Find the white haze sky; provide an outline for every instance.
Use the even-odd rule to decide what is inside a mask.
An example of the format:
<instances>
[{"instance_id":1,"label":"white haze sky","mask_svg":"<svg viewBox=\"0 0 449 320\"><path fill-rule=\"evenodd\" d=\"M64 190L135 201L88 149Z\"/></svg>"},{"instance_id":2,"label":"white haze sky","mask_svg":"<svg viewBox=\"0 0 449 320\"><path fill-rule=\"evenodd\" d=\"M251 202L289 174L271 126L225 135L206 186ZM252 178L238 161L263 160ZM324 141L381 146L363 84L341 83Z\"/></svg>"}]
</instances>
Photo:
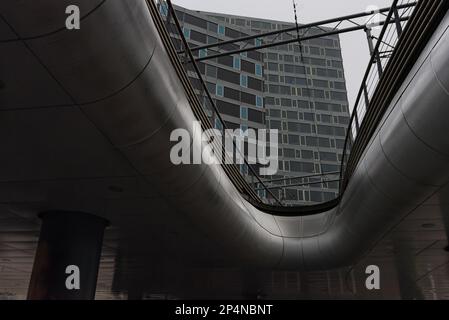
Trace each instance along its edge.
<instances>
[{"instance_id":1,"label":"white haze sky","mask_svg":"<svg viewBox=\"0 0 449 320\"><path fill-rule=\"evenodd\" d=\"M294 17L292 0L174 0L173 3L187 8L193 10L197 10L215 12L291 22L294 22ZM296 0L298 5L298 17L299 23L307 23L363 12L370 6L376 6L380 8L391 6L392 0ZM369 51L365 33L361 31L354 32L340 35L342 45L342 49L350 106L353 105L369 60Z\"/></svg>"}]
</instances>

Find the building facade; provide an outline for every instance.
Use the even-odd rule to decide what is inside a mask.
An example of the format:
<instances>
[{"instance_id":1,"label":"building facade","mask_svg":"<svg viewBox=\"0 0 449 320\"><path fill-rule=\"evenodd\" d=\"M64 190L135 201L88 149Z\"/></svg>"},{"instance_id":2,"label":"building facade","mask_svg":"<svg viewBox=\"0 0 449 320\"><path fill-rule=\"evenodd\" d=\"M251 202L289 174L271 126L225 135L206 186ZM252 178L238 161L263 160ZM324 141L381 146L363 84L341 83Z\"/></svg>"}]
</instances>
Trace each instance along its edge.
<instances>
[{"instance_id":1,"label":"building facade","mask_svg":"<svg viewBox=\"0 0 449 320\"><path fill-rule=\"evenodd\" d=\"M349 118L349 110L339 35L334 35L291 44L273 47L232 56L228 56L207 60L198 64L209 89L228 128L279 129L279 170L277 176L265 177L269 186L273 187L272 192L288 205L313 204L329 201L338 196L338 175ZM214 13L193 11L176 6L177 16L183 28L183 32L191 47L199 46L280 29L290 28L296 24L290 23ZM217 48L199 51L195 54L200 57L256 45L262 43L262 38L242 43L224 45ZM297 37L295 32L277 37L263 38L264 42L287 40ZM200 85L192 72L192 82L197 90L201 90ZM321 183L323 174L329 174L325 177L333 182ZM310 28L307 35L322 31ZM180 44L174 32L174 42ZM262 196L267 196L263 191Z\"/></svg>"}]
</instances>

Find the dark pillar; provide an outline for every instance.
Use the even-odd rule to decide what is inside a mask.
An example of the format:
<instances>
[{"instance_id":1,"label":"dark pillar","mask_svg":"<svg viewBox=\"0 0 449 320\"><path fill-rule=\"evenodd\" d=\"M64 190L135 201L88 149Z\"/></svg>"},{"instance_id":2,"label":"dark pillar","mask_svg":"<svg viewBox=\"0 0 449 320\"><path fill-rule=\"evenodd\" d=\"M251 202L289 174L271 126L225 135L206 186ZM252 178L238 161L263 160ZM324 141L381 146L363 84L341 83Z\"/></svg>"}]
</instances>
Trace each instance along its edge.
<instances>
[{"instance_id":1,"label":"dark pillar","mask_svg":"<svg viewBox=\"0 0 449 320\"><path fill-rule=\"evenodd\" d=\"M28 299L35 300L83 300L94 299L104 231L108 221L90 214L75 212L47 212L40 215L42 226L28 293ZM73 275L73 271L66 273L68 266L76 266L79 270L79 289L67 289L66 280Z\"/></svg>"}]
</instances>

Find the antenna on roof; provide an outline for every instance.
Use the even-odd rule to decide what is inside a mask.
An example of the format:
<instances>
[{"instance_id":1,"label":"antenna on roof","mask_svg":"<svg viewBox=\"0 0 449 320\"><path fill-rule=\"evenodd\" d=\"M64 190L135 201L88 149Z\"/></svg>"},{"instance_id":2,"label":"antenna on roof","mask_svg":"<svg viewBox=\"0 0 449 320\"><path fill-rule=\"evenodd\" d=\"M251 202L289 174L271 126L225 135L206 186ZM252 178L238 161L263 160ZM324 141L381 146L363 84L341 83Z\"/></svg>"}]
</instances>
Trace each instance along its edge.
<instances>
[{"instance_id":1,"label":"antenna on roof","mask_svg":"<svg viewBox=\"0 0 449 320\"><path fill-rule=\"evenodd\" d=\"M300 34L298 21L297 10L297 5L295 0L292 0L293 4L294 13L296 29L297 37L299 46L300 46L301 59L303 60L302 53L302 44L300 40Z\"/></svg>"}]
</instances>

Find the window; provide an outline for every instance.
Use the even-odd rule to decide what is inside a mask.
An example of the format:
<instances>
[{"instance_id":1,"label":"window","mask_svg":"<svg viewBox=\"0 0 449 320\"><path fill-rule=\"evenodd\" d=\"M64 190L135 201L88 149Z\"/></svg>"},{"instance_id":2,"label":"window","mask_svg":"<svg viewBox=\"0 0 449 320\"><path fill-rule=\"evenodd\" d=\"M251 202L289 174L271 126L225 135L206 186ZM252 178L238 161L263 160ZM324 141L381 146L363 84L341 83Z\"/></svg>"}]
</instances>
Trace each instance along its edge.
<instances>
[{"instance_id":1,"label":"window","mask_svg":"<svg viewBox=\"0 0 449 320\"><path fill-rule=\"evenodd\" d=\"M202 58L206 57L207 55L207 49L201 49L199 52L199 57Z\"/></svg>"},{"instance_id":2,"label":"window","mask_svg":"<svg viewBox=\"0 0 449 320\"><path fill-rule=\"evenodd\" d=\"M241 69L241 61L239 57L233 57L233 68L239 70Z\"/></svg>"},{"instance_id":3,"label":"window","mask_svg":"<svg viewBox=\"0 0 449 320\"><path fill-rule=\"evenodd\" d=\"M321 114L321 115L317 115L318 118L318 116L321 118L317 121L320 121L324 123L332 123L332 116L324 114Z\"/></svg>"},{"instance_id":4,"label":"window","mask_svg":"<svg viewBox=\"0 0 449 320\"><path fill-rule=\"evenodd\" d=\"M296 156L295 150L293 149L287 148L283 150L284 157L289 158L295 158Z\"/></svg>"},{"instance_id":5,"label":"window","mask_svg":"<svg viewBox=\"0 0 449 320\"><path fill-rule=\"evenodd\" d=\"M309 121L314 122L315 120L315 114L313 113L304 112L304 119L305 121Z\"/></svg>"},{"instance_id":6,"label":"window","mask_svg":"<svg viewBox=\"0 0 449 320\"><path fill-rule=\"evenodd\" d=\"M239 105L220 100L217 100L216 105L220 114L228 115L236 118L240 118L240 107Z\"/></svg>"},{"instance_id":7,"label":"window","mask_svg":"<svg viewBox=\"0 0 449 320\"><path fill-rule=\"evenodd\" d=\"M166 3L164 2L163 1L160 5L160 11L163 16L167 16L168 14L168 7Z\"/></svg>"},{"instance_id":8,"label":"window","mask_svg":"<svg viewBox=\"0 0 449 320\"><path fill-rule=\"evenodd\" d=\"M337 165L323 164L322 163L321 168L322 172L325 173L338 172L339 168Z\"/></svg>"},{"instance_id":9,"label":"window","mask_svg":"<svg viewBox=\"0 0 449 320\"><path fill-rule=\"evenodd\" d=\"M218 26L217 24L212 22L209 22L207 23L208 31L211 31L217 33Z\"/></svg>"},{"instance_id":10,"label":"window","mask_svg":"<svg viewBox=\"0 0 449 320\"><path fill-rule=\"evenodd\" d=\"M298 112L296 111L287 111L287 118L293 120L297 120L298 118Z\"/></svg>"},{"instance_id":11,"label":"window","mask_svg":"<svg viewBox=\"0 0 449 320\"><path fill-rule=\"evenodd\" d=\"M332 49L326 48L325 53L326 51L326 55L332 57L341 58L341 54L340 50L334 49Z\"/></svg>"},{"instance_id":12,"label":"window","mask_svg":"<svg viewBox=\"0 0 449 320\"><path fill-rule=\"evenodd\" d=\"M216 119L215 120L215 128L221 131L223 130L223 126L220 120L218 118Z\"/></svg>"},{"instance_id":13,"label":"window","mask_svg":"<svg viewBox=\"0 0 449 320\"><path fill-rule=\"evenodd\" d=\"M326 161L335 162L337 161L337 155L335 153L327 152L320 152L320 158L322 161Z\"/></svg>"},{"instance_id":14,"label":"window","mask_svg":"<svg viewBox=\"0 0 449 320\"><path fill-rule=\"evenodd\" d=\"M300 108L304 109L308 109L310 108L309 101L299 100L297 102L297 106Z\"/></svg>"},{"instance_id":15,"label":"window","mask_svg":"<svg viewBox=\"0 0 449 320\"><path fill-rule=\"evenodd\" d=\"M192 15L185 13L184 17L184 21L189 24L191 24L201 28L202 29L207 29L207 21Z\"/></svg>"},{"instance_id":16,"label":"window","mask_svg":"<svg viewBox=\"0 0 449 320\"><path fill-rule=\"evenodd\" d=\"M283 57L285 62L292 62L293 64L294 60L294 59L292 55L284 55L284 57Z\"/></svg>"},{"instance_id":17,"label":"window","mask_svg":"<svg viewBox=\"0 0 449 320\"><path fill-rule=\"evenodd\" d=\"M280 110L272 109L268 111L270 112L269 113L270 117L274 117L279 118L281 117L281 112Z\"/></svg>"},{"instance_id":18,"label":"window","mask_svg":"<svg viewBox=\"0 0 449 320\"><path fill-rule=\"evenodd\" d=\"M288 140L290 144L295 145L300 145L300 137L297 135L288 135Z\"/></svg>"},{"instance_id":19,"label":"window","mask_svg":"<svg viewBox=\"0 0 449 320\"><path fill-rule=\"evenodd\" d=\"M273 120L271 120L270 123L270 129L276 129L280 131L282 130L282 125L281 121Z\"/></svg>"},{"instance_id":20,"label":"window","mask_svg":"<svg viewBox=\"0 0 449 320\"><path fill-rule=\"evenodd\" d=\"M328 81L315 79L313 81L313 85L320 88L328 88L329 86Z\"/></svg>"},{"instance_id":21,"label":"window","mask_svg":"<svg viewBox=\"0 0 449 320\"><path fill-rule=\"evenodd\" d=\"M342 92L339 92L331 91L331 99L336 100L342 101L346 101L347 99L346 93Z\"/></svg>"},{"instance_id":22,"label":"window","mask_svg":"<svg viewBox=\"0 0 449 320\"><path fill-rule=\"evenodd\" d=\"M291 99L283 98L281 100L281 106L286 107L292 107L292 101Z\"/></svg>"},{"instance_id":23,"label":"window","mask_svg":"<svg viewBox=\"0 0 449 320\"><path fill-rule=\"evenodd\" d=\"M260 108L264 107L263 106L263 98L259 96L256 96L256 106Z\"/></svg>"},{"instance_id":24,"label":"window","mask_svg":"<svg viewBox=\"0 0 449 320\"><path fill-rule=\"evenodd\" d=\"M248 120L252 122L260 123L261 124L265 124L265 113L263 112L252 109L248 109Z\"/></svg>"},{"instance_id":25,"label":"window","mask_svg":"<svg viewBox=\"0 0 449 320\"><path fill-rule=\"evenodd\" d=\"M248 73L255 74L255 64L253 63L242 59L241 62L241 71L247 72Z\"/></svg>"},{"instance_id":26,"label":"window","mask_svg":"<svg viewBox=\"0 0 449 320\"><path fill-rule=\"evenodd\" d=\"M243 87L247 88L248 86L248 77L245 75L240 75L240 85Z\"/></svg>"},{"instance_id":27,"label":"window","mask_svg":"<svg viewBox=\"0 0 449 320\"><path fill-rule=\"evenodd\" d=\"M256 46L261 46L262 44L262 40L260 38L256 38L255 42Z\"/></svg>"},{"instance_id":28,"label":"window","mask_svg":"<svg viewBox=\"0 0 449 320\"><path fill-rule=\"evenodd\" d=\"M276 83L280 82L279 81L279 76L277 75L270 75L272 74L268 75L268 81Z\"/></svg>"},{"instance_id":29,"label":"window","mask_svg":"<svg viewBox=\"0 0 449 320\"><path fill-rule=\"evenodd\" d=\"M306 138L306 145L310 147L317 147L318 145L318 139L316 137L312 137L308 136Z\"/></svg>"},{"instance_id":30,"label":"window","mask_svg":"<svg viewBox=\"0 0 449 320\"><path fill-rule=\"evenodd\" d=\"M302 150L302 158L305 159L309 160L313 160L314 156L313 151L307 150Z\"/></svg>"},{"instance_id":31,"label":"window","mask_svg":"<svg viewBox=\"0 0 449 320\"><path fill-rule=\"evenodd\" d=\"M191 34L191 30L189 28L185 28L184 26L183 31L184 36L186 39L190 39Z\"/></svg>"},{"instance_id":32,"label":"window","mask_svg":"<svg viewBox=\"0 0 449 320\"><path fill-rule=\"evenodd\" d=\"M346 90L346 87L344 82L334 82L334 85L335 89L342 90Z\"/></svg>"},{"instance_id":33,"label":"window","mask_svg":"<svg viewBox=\"0 0 449 320\"><path fill-rule=\"evenodd\" d=\"M207 43L207 35L203 33L198 32L194 30L191 30L190 34L190 38L195 41L198 42L205 44Z\"/></svg>"},{"instance_id":34,"label":"window","mask_svg":"<svg viewBox=\"0 0 449 320\"><path fill-rule=\"evenodd\" d=\"M259 64L255 64L255 74L258 76L262 76L263 74L262 70L262 66Z\"/></svg>"},{"instance_id":35,"label":"window","mask_svg":"<svg viewBox=\"0 0 449 320\"><path fill-rule=\"evenodd\" d=\"M225 33L225 27L221 25L219 25L218 28L218 34L224 35Z\"/></svg>"},{"instance_id":36,"label":"window","mask_svg":"<svg viewBox=\"0 0 449 320\"><path fill-rule=\"evenodd\" d=\"M224 89L222 85L217 84L216 87L216 96L223 97L224 93Z\"/></svg>"},{"instance_id":37,"label":"window","mask_svg":"<svg viewBox=\"0 0 449 320\"><path fill-rule=\"evenodd\" d=\"M244 120L248 120L248 108L246 107L241 106L240 113L240 118Z\"/></svg>"},{"instance_id":38,"label":"window","mask_svg":"<svg viewBox=\"0 0 449 320\"><path fill-rule=\"evenodd\" d=\"M243 133L246 133L248 130L248 126L244 125L241 125L240 128Z\"/></svg>"},{"instance_id":39,"label":"window","mask_svg":"<svg viewBox=\"0 0 449 320\"><path fill-rule=\"evenodd\" d=\"M210 82L206 82L207 90L210 92L216 92L216 84Z\"/></svg>"},{"instance_id":40,"label":"window","mask_svg":"<svg viewBox=\"0 0 449 320\"><path fill-rule=\"evenodd\" d=\"M270 93L279 94L279 85L271 85L271 84L268 86L268 90Z\"/></svg>"},{"instance_id":41,"label":"window","mask_svg":"<svg viewBox=\"0 0 449 320\"><path fill-rule=\"evenodd\" d=\"M241 102L243 102L245 104L253 105L253 107L256 103L256 96L252 94L248 93L242 91L241 94Z\"/></svg>"},{"instance_id":42,"label":"window","mask_svg":"<svg viewBox=\"0 0 449 320\"><path fill-rule=\"evenodd\" d=\"M239 73L235 72L234 72L220 68L218 68L217 73L217 78L225 81L239 85L240 83L240 78Z\"/></svg>"},{"instance_id":43,"label":"window","mask_svg":"<svg viewBox=\"0 0 449 320\"><path fill-rule=\"evenodd\" d=\"M280 92L281 94L286 95L291 95L291 87L287 86L283 86L281 85L279 86Z\"/></svg>"},{"instance_id":44,"label":"window","mask_svg":"<svg viewBox=\"0 0 449 320\"><path fill-rule=\"evenodd\" d=\"M224 88L224 97L238 101L241 101L240 95L240 91L231 88L225 87Z\"/></svg>"},{"instance_id":45,"label":"window","mask_svg":"<svg viewBox=\"0 0 449 320\"><path fill-rule=\"evenodd\" d=\"M213 66L209 65L207 65L206 68L206 75L210 77L215 78L217 77L217 68Z\"/></svg>"},{"instance_id":46,"label":"window","mask_svg":"<svg viewBox=\"0 0 449 320\"><path fill-rule=\"evenodd\" d=\"M279 70L278 64L277 63L269 62L268 62L267 66L269 71L271 71L278 72Z\"/></svg>"}]
</instances>

